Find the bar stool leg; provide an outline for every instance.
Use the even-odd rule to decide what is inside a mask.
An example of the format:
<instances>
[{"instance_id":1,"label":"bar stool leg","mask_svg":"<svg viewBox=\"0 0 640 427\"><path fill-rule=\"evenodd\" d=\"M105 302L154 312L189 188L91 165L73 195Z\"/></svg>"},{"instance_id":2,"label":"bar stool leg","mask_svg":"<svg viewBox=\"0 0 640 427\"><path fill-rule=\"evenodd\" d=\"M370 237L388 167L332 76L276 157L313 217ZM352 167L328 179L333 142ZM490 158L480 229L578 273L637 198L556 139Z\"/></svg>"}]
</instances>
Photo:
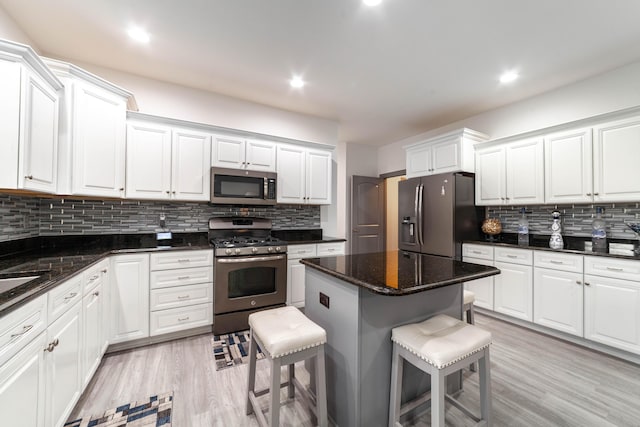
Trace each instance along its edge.
<instances>
[{"instance_id":1,"label":"bar stool leg","mask_svg":"<svg viewBox=\"0 0 640 427\"><path fill-rule=\"evenodd\" d=\"M256 363L257 345L253 335L253 331L250 331L250 337L249 360L249 369L248 380L247 393L246 414L249 415L253 413L253 407L249 396L255 392L255 385Z\"/></svg>"},{"instance_id":2,"label":"bar stool leg","mask_svg":"<svg viewBox=\"0 0 640 427\"><path fill-rule=\"evenodd\" d=\"M392 363L391 375L390 392L389 425L389 427L395 427L398 422L400 417L401 397L401 393L403 370L403 360L399 354L398 347L394 342L393 346Z\"/></svg>"},{"instance_id":3,"label":"bar stool leg","mask_svg":"<svg viewBox=\"0 0 640 427\"><path fill-rule=\"evenodd\" d=\"M431 419L432 419L431 426L434 427L445 427L445 396L446 392L445 385L445 376L440 374L436 368L430 372L431 380L431 412L432 410Z\"/></svg>"},{"instance_id":4,"label":"bar stool leg","mask_svg":"<svg viewBox=\"0 0 640 427\"><path fill-rule=\"evenodd\" d=\"M288 398L294 398L295 394L294 380L295 376L295 364L292 363L288 365L288 373L289 377L288 384Z\"/></svg>"},{"instance_id":5,"label":"bar stool leg","mask_svg":"<svg viewBox=\"0 0 640 427\"><path fill-rule=\"evenodd\" d=\"M269 426L274 427L279 426L280 393L281 379L281 362L279 358L274 358L271 362L271 380L270 391L269 420Z\"/></svg>"},{"instance_id":6,"label":"bar stool leg","mask_svg":"<svg viewBox=\"0 0 640 427\"><path fill-rule=\"evenodd\" d=\"M466 311L466 320L468 324L470 324L474 325L475 323L474 306L472 302L468 307ZM477 370L477 363L475 362L470 365L470 371L472 372L476 372Z\"/></svg>"},{"instance_id":7,"label":"bar stool leg","mask_svg":"<svg viewBox=\"0 0 640 427\"><path fill-rule=\"evenodd\" d=\"M479 360L479 377L481 413L481 418L486 421L488 427L492 426L491 415L491 389L490 366L490 362L489 349L487 348L483 350L485 355Z\"/></svg>"},{"instance_id":8,"label":"bar stool leg","mask_svg":"<svg viewBox=\"0 0 640 427\"><path fill-rule=\"evenodd\" d=\"M315 375L316 377L316 404L317 422L319 427L327 427L328 425L327 403L326 384L325 353L325 345L323 344L318 347L316 359Z\"/></svg>"}]
</instances>

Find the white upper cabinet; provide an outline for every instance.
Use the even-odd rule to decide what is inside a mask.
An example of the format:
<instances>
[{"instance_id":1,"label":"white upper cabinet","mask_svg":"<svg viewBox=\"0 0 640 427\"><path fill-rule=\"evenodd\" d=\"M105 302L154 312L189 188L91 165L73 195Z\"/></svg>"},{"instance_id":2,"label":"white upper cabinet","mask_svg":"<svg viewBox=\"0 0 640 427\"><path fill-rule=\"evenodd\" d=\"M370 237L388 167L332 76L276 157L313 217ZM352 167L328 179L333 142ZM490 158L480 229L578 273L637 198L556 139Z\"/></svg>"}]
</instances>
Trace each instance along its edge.
<instances>
[{"instance_id":1,"label":"white upper cabinet","mask_svg":"<svg viewBox=\"0 0 640 427\"><path fill-rule=\"evenodd\" d=\"M548 135L544 137L545 151L545 202L550 203L587 203L592 201L593 186L592 171L592 132L590 127Z\"/></svg>"},{"instance_id":2,"label":"white upper cabinet","mask_svg":"<svg viewBox=\"0 0 640 427\"><path fill-rule=\"evenodd\" d=\"M23 189L55 193L57 184L58 160L58 140L59 92L62 88L62 84L48 69L28 46L6 41L0 41L0 114L2 118L0 122L0 188Z\"/></svg>"},{"instance_id":3,"label":"white upper cabinet","mask_svg":"<svg viewBox=\"0 0 640 427\"><path fill-rule=\"evenodd\" d=\"M424 141L404 147L406 151L406 174L408 178L448 172L466 171L475 172L473 145L477 142L485 141L489 138L483 134L464 128Z\"/></svg>"},{"instance_id":4,"label":"white upper cabinet","mask_svg":"<svg viewBox=\"0 0 640 427\"><path fill-rule=\"evenodd\" d=\"M636 178L640 155L640 115L599 125L594 127L593 156L593 195L595 201L617 202L622 201L636 201L640 199L640 180Z\"/></svg>"},{"instance_id":5,"label":"white upper cabinet","mask_svg":"<svg viewBox=\"0 0 640 427\"><path fill-rule=\"evenodd\" d=\"M72 64L45 58L45 63L64 83L65 87L60 119L60 154L59 165L60 173L57 190L58 194L67 194L112 197L124 197L125 183L125 167L126 119L127 103L134 103L132 94Z\"/></svg>"},{"instance_id":6,"label":"white upper cabinet","mask_svg":"<svg viewBox=\"0 0 640 427\"><path fill-rule=\"evenodd\" d=\"M229 168L255 170L274 172L276 169L276 144L271 142L247 139L230 136L214 136L211 160L212 166Z\"/></svg>"},{"instance_id":7,"label":"white upper cabinet","mask_svg":"<svg viewBox=\"0 0 640 427\"><path fill-rule=\"evenodd\" d=\"M183 128L172 128L161 124L137 121L130 121L127 130L127 168L126 193L128 198L151 199L194 200L209 200L209 165L211 140L210 134Z\"/></svg>"},{"instance_id":8,"label":"white upper cabinet","mask_svg":"<svg viewBox=\"0 0 640 427\"><path fill-rule=\"evenodd\" d=\"M331 151L283 144L277 147L278 166L277 170L278 174L277 202L295 204L331 204L332 168L332 156Z\"/></svg>"},{"instance_id":9,"label":"white upper cabinet","mask_svg":"<svg viewBox=\"0 0 640 427\"><path fill-rule=\"evenodd\" d=\"M542 203L544 199L544 185L543 142L540 137L482 149L476 151L476 205L490 205L513 204L517 205Z\"/></svg>"}]
</instances>

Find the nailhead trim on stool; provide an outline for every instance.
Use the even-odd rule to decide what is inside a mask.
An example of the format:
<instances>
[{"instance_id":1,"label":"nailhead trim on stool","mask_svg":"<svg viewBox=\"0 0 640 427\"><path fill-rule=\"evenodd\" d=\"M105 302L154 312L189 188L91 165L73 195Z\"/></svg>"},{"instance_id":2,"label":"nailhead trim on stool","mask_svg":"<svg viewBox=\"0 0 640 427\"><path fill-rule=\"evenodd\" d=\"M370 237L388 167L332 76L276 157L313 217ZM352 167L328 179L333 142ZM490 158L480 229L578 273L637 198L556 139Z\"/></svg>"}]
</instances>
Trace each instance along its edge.
<instances>
[{"instance_id":1,"label":"nailhead trim on stool","mask_svg":"<svg viewBox=\"0 0 640 427\"><path fill-rule=\"evenodd\" d=\"M399 425L400 416L431 399L431 427L445 427L445 399L453 404L481 425L491 426L491 400L489 347L491 343L491 336L490 332L445 315L438 315L423 322L396 327L392 331L393 350L389 415L389 426L395 427ZM459 402L447 394L445 380L447 375L460 370L474 361L479 362L481 419L476 416ZM431 391L401 406L403 362L407 361L431 376Z\"/></svg>"},{"instance_id":2,"label":"nailhead trim on stool","mask_svg":"<svg viewBox=\"0 0 640 427\"><path fill-rule=\"evenodd\" d=\"M306 317L301 311L294 307L289 306L252 313L249 317L250 333L249 368L246 409L247 416L255 412L258 423L262 426L279 426L280 388L286 386L288 390L288 397L293 398L295 394L294 388L298 389L300 395L314 413L317 419L318 425L324 427L328 425L324 347L326 340L326 331ZM316 394L314 397L295 377L295 363L314 357L316 362L315 373ZM271 365L270 389L255 391L255 376L257 345L261 348ZM270 402L268 414L268 422L256 398L268 393L270 394ZM280 372L283 365L288 365L289 382L280 384Z\"/></svg>"}]
</instances>

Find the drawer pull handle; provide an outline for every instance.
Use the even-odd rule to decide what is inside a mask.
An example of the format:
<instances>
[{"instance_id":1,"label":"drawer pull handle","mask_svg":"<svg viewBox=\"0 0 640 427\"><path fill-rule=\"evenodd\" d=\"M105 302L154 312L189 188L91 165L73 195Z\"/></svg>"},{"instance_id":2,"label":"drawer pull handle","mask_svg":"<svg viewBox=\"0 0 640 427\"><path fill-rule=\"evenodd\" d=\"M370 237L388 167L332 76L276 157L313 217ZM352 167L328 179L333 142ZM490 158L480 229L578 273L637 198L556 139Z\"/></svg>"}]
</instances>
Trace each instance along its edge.
<instances>
[{"instance_id":1,"label":"drawer pull handle","mask_svg":"<svg viewBox=\"0 0 640 427\"><path fill-rule=\"evenodd\" d=\"M185 295L183 296L179 296L176 298L181 299L189 299L190 297L190 295Z\"/></svg>"},{"instance_id":2,"label":"drawer pull handle","mask_svg":"<svg viewBox=\"0 0 640 427\"><path fill-rule=\"evenodd\" d=\"M509 258L516 259L519 257L516 255L507 254L506 256Z\"/></svg>"},{"instance_id":3,"label":"drawer pull handle","mask_svg":"<svg viewBox=\"0 0 640 427\"><path fill-rule=\"evenodd\" d=\"M623 272L625 270L622 268L612 267L606 266L607 270L619 272Z\"/></svg>"},{"instance_id":4,"label":"drawer pull handle","mask_svg":"<svg viewBox=\"0 0 640 427\"><path fill-rule=\"evenodd\" d=\"M178 318L177 320L180 322L184 321L189 320L189 316L188 316L184 318Z\"/></svg>"},{"instance_id":5,"label":"drawer pull handle","mask_svg":"<svg viewBox=\"0 0 640 427\"><path fill-rule=\"evenodd\" d=\"M53 352L56 346L58 346L59 342L60 341L56 338L54 341L50 342L46 348L45 347L44 351Z\"/></svg>"},{"instance_id":6,"label":"drawer pull handle","mask_svg":"<svg viewBox=\"0 0 640 427\"><path fill-rule=\"evenodd\" d=\"M189 259L178 259L178 262L188 262L191 260Z\"/></svg>"},{"instance_id":7,"label":"drawer pull handle","mask_svg":"<svg viewBox=\"0 0 640 427\"><path fill-rule=\"evenodd\" d=\"M561 265L565 263L564 262L555 260L549 260L550 263L557 264Z\"/></svg>"},{"instance_id":8,"label":"drawer pull handle","mask_svg":"<svg viewBox=\"0 0 640 427\"><path fill-rule=\"evenodd\" d=\"M89 280L92 281L93 281L99 278L99 275L97 274L95 275L92 276L92 278L91 276Z\"/></svg>"},{"instance_id":9,"label":"drawer pull handle","mask_svg":"<svg viewBox=\"0 0 640 427\"><path fill-rule=\"evenodd\" d=\"M97 296L95 297L99 296L100 293L101 292L97 291L93 293L93 296Z\"/></svg>"},{"instance_id":10,"label":"drawer pull handle","mask_svg":"<svg viewBox=\"0 0 640 427\"><path fill-rule=\"evenodd\" d=\"M78 293L74 292L73 292L64 298L64 302L67 303L72 299L78 295Z\"/></svg>"},{"instance_id":11,"label":"drawer pull handle","mask_svg":"<svg viewBox=\"0 0 640 427\"><path fill-rule=\"evenodd\" d=\"M13 334L9 337L12 339L23 335L33 328L33 325L25 325L20 333Z\"/></svg>"},{"instance_id":12,"label":"drawer pull handle","mask_svg":"<svg viewBox=\"0 0 640 427\"><path fill-rule=\"evenodd\" d=\"M106 268L105 268L100 271L103 273L107 273L108 269Z\"/></svg>"},{"instance_id":13,"label":"drawer pull handle","mask_svg":"<svg viewBox=\"0 0 640 427\"><path fill-rule=\"evenodd\" d=\"M482 252L480 251L474 250L470 251L475 254L482 254Z\"/></svg>"},{"instance_id":14,"label":"drawer pull handle","mask_svg":"<svg viewBox=\"0 0 640 427\"><path fill-rule=\"evenodd\" d=\"M190 278L190 276L180 276L179 275L178 280L185 280Z\"/></svg>"}]
</instances>

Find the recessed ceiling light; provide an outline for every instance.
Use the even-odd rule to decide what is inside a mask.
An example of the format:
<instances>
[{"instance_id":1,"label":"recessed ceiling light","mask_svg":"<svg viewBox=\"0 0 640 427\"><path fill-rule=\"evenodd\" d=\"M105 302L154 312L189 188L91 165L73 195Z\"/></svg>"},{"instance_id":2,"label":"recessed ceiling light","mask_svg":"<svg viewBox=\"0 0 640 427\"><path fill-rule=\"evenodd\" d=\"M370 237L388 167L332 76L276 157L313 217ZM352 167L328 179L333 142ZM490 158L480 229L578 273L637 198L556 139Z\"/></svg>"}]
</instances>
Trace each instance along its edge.
<instances>
[{"instance_id":1,"label":"recessed ceiling light","mask_svg":"<svg viewBox=\"0 0 640 427\"><path fill-rule=\"evenodd\" d=\"M134 40L143 43L148 43L150 40L150 35L146 31L141 28L137 27L131 27L127 32L130 37Z\"/></svg>"},{"instance_id":2,"label":"recessed ceiling light","mask_svg":"<svg viewBox=\"0 0 640 427\"><path fill-rule=\"evenodd\" d=\"M305 84L301 77L297 76L294 76L290 81L290 83L291 87L296 88L302 88Z\"/></svg>"},{"instance_id":3,"label":"recessed ceiling light","mask_svg":"<svg viewBox=\"0 0 640 427\"><path fill-rule=\"evenodd\" d=\"M368 6L375 6L379 5L382 1L383 0L363 0L363 3Z\"/></svg>"},{"instance_id":4,"label":"recessed ceiling light","mask_svg":"<svg viewBox=\"0 0 640 427\"><path fill-rule=\"evenodd\" d=\"M504 84L513 82L514 81L519 77L519 74L515 71L507 71L500 76L499 81Z\"/></svg>"}]
</instances>

